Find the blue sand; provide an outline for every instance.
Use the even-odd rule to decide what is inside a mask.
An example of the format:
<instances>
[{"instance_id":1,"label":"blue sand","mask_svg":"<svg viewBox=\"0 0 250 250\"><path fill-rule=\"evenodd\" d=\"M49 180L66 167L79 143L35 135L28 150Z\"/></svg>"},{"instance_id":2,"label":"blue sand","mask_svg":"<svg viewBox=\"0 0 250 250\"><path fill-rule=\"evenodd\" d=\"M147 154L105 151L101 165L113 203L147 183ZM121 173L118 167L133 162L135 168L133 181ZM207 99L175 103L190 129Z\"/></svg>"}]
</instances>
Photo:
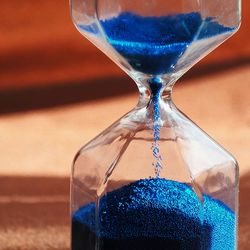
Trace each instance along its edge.
<instances>
[{"instance_id":1,"label":"blue sand","mask_svg":"<svg viewBox=\"0 0 250 250\"><path fill-rule=\"evenodd\" d=\"M95 204L91 203L82 207L73 214L72 221L72 250L95 250L95 241L99 239L100 250L155 250L175 249L184 250L231 250L235 249L235 214L223 203L207 195L203 196L204 200L203 205L193 191L188 185L181 183L160 178L140 180L108 193L100 199L99 216L99 226L95 228Z\"/></svg>"},{"instance_id":2,"label":"blue sand","mask_svg":"<svg viewBox=\"0 0 250 250\"><path fill-rule=\"evenodd\" d=\"M234 28L229 27L225 27L211 18L203 19L200 13L196 12L157 17L144 17L128 12L123 12L118 16L110 19L102 20L100 22L108 41L129 63L134 69L140 72L155 75L167 73L171 71L174 66L190 44L196 40L207 38L227 32L232 32Z\"/></svg>"},{"instance_id":3,"label":"blue sand","mask_svg":"<svg viewBox=\"0 0 250 250\"><path fill-rule=\"evenodd\" d=\"M155 159L155 161L153 164L153 166L155 170L155 175L158 179L160 177L160 173L162 168L162 158L160 152L159 143L160 137L161 123L160 125L161 120L160 109L160 104L159 102L161 94L162 87L163 87L161 82L159 78L154 78L148 81L149 87L151 91L152 96L151 100L153 105L153 119L154 117L153 126L153 135L152 152Z\"/></svg>"}]
</instances>

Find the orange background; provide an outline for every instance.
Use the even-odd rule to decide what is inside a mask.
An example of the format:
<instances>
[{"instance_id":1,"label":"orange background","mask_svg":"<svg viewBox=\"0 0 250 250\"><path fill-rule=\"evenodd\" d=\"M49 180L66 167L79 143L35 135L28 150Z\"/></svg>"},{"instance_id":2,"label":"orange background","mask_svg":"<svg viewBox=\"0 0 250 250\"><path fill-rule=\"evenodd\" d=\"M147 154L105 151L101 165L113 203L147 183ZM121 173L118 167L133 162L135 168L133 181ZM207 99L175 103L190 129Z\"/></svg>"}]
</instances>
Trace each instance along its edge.
<instances>
[{"instance_id":1,"label":"orange background","mask_svg":"<svg viewBox=\"0 0 250 250\"><path fill-rule=\"evenodd\" d=\"M137 99L136 85L123 72L77 32L70 19L68 1L64 0L1 0L0 9L0 249L42 250L47 249L61 250L69 248L69 184L70 166L75 152L85 143L99 133L127 111L135 106ZM249 156L250 142L250 98L249 94L250 78L250 0L243 0L243 22L240 31L232 38L204 59L182 78L175 88L174 99L177 105L215 139L236 156L240 164L240 211L239 250L250 250L250 204L249 200L250 186L250 160Z\"/></svg>"}]
</instances>

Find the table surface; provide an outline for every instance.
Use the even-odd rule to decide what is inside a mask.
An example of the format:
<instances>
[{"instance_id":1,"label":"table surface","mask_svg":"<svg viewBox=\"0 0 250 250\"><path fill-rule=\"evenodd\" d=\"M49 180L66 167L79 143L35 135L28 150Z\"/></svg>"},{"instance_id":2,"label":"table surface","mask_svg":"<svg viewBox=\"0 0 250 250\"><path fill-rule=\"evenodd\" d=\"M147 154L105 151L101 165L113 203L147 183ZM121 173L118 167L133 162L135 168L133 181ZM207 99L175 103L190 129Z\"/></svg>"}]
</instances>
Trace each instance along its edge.
<instances>
[{"instance_id":1,"label":"table surface","mask_svg":"<svg viewBox=\"0 0 250 250\"><path fill-rule=\"evenodd\" d=\"M138 94L131 92L112 97L106 97L102 99L83 101L77 104L65 105L47 109L39 109L23 112L3 114L0 117L1 152L0 181L0 188L1 192L0 199L0 249L21 249L25 250L42 249L68 249L69 243L69 176L71 162L74 154L83 144L100 132L113 121L135 105ZM250 107L248 90L250 75L250 66L243 66L220 72L186 79L177 84L174 93L174 99L177 105L213 137L234 154L239 161L241 174L240 181L240 215L239 250L249 249L250 239L250 218L248 214L250 207L248 196L250 189L250 168L249 159L250 137ZM114 77L114 84L130 84L130 80Z\"/></svg>"}]
</instances>

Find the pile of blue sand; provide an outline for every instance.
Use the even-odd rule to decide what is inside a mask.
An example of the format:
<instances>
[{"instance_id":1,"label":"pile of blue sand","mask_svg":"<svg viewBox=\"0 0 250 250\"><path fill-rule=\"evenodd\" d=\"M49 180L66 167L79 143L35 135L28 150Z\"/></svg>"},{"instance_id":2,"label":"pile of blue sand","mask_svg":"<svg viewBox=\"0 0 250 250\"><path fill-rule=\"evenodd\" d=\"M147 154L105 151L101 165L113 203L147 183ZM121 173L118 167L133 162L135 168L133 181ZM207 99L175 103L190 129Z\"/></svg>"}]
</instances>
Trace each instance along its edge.
<instances>
[{"instance_id":1,"label":"pile of blue sand","mask_svg":"<svg viewBox=\"0 0 250 250\"><path fill-rule=\"evenodd\" d=\"M95 204L91 203L82 207L73 214L72 221L72 250L94 250L97 240L99 245L98 250L176 250L231 250L235 249L235 214L223 203L205 195L203 205L193 191L188 185L181 183L160 178L148 179L140 180L108 193L100 200L99 215L99 226L95 228Z\"/></svg>"},{"instance_id":2,"label":"pile of blue sand","mask_svg":"<svg viewBox=\"0 0 250 250\"><path fill-rule=\"evenodd\" d=\"M211 18L203 19L198 12L157 17L144 17L128 12L123 12L118 16L113 18L100 21L100 23L106 35L108 41L122 56L126 58L130 65L136 70L144 73L156 75L161 74L168 73L185 51L190 44L197 39L203 39L224 33L233 31L233 28L223 26Z\"/></svg>"}]
</instances>

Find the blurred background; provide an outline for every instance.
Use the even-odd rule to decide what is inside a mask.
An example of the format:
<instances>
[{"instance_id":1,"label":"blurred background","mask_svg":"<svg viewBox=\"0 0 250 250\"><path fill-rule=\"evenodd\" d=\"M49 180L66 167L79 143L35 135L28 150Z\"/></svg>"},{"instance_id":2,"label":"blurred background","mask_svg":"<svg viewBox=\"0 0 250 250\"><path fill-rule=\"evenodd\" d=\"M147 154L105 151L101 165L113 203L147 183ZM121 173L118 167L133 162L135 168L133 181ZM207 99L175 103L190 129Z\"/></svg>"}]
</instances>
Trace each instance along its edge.
<instances>
[{"instance_id":1,"label":"blurred background","mask_svg":"<svg viewBox=\"0 0 250 250\"><path fill-rule=\"evenodd\" d=\"M69 178L73 156L79 148L134 106L138 98L135 84L115 65L76 31L70 19L68 1L64 0L1 0L0 17L0 222L0 249L69 249ZM241 190L240 195L240 234L239 249L249 249L250 239L250 217L248 213L250 206L247 195L250 191L250 96L249 92L250 82L250 1L243 0L243 23L239 32L198 64L179 81L174 90L174 100L178 107L215 139L236 156L240 165Z\"/></svg>"}]
</instances>

